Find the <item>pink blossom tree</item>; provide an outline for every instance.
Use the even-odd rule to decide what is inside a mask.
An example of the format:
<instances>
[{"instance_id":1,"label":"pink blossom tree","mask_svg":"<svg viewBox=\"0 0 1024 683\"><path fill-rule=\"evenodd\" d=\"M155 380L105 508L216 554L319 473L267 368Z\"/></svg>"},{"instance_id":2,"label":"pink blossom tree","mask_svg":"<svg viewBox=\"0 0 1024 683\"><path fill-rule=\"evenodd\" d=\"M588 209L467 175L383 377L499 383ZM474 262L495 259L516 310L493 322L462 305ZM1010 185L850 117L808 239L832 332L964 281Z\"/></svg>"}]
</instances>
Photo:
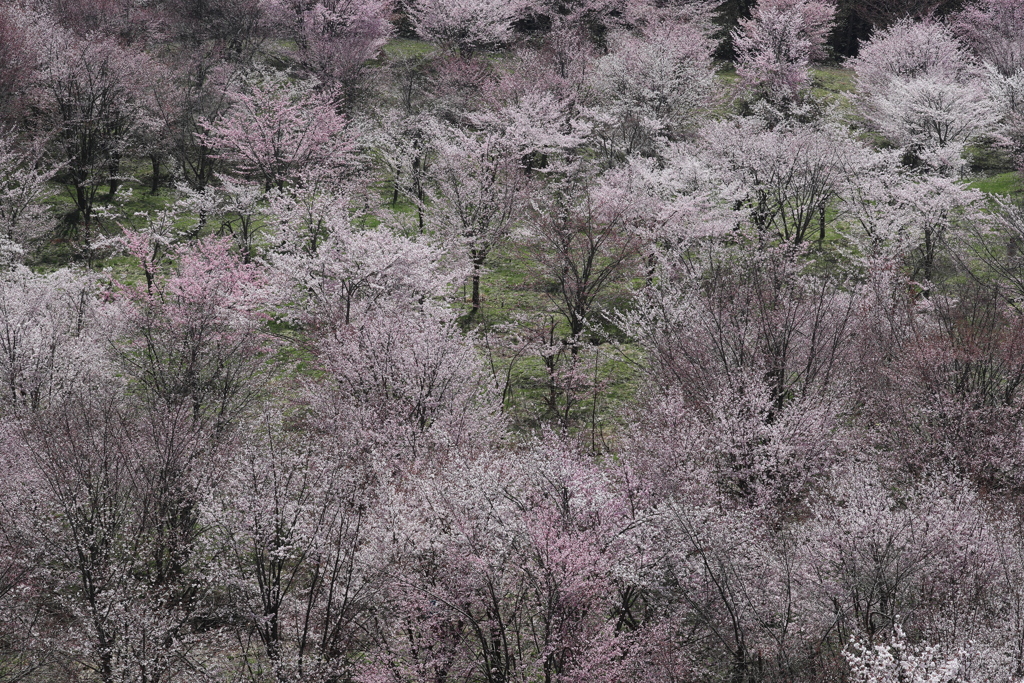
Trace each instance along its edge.
<instances>
[{"instance_id":1,"label":"pink blossom tree","mask_svg":"<svg viewBox=\"0 0 1024 683\"><path fill-rule=\"evenodd\" d=\"M832 493L820 497L813 505L813 517L801 530L800 544L807 573L807 598L820 606L820 616L835 625L836 650L841 650L854 638L868 644L883 644L906 631L916 640L926 634L954 649L967 645L971 638L983 635L985 615L998 609L998 597L986 591L963 591L965 583L990 586L996 567L995 545L983 508L970 486L958 481L927 480L902 486L901 501L886 492L881 473L863 472L838 471Z\"/></svg>"},{"instance_id":2,"label":"pink blossom tree","mask_svg":"<svg viewBox=\"0 0 1024 683\"><path fill-rule=\"evenodd\" d=\"M277 231L280 243L270 256L275 275L284 289L282 296L283 313L286 318L316 333L320 339L344 334L347 327L371 321L381 311L393 307L436 311L436 301L447 295L453 284L466 274L443 251L422 240L409 239L382 225L375 229L361 229L348 222L345 199L332 196L306 204L297 201L298 195L273 195L270 200L273 216L270 222Z\"/></svg>"},{"instance_id":3,"label":"pink blossom tree","mask_svg":"<svg viewBox=\"0 0 1024 683\"><path fill-rule=\"evenodd\" d=\"M802 265L781 248L738 256L714 243L689 246L690 258L664 261L656 285L637 294L638 307L621 321L624 327L646 350L650 367L648 391L637 424L639 457L655 468L678 469L678 443L691 444L693 462L702 463L723 494L773 507L791 505L819 481L830 464L830 435L847 399L844 385L852 350L852 320L856 296L843 290L843 280L801 274Z\"/></svg>"},{"instance_id":4,"label":"pink blossom tree","mask_svg":"<svg viewBox=\"0 0 1024 683\"><path fill-rule=\"evenodd\" d=\"M199 191L184 185L178 186L180 197L172 209L179 221L196 218L193 234L197 234L208 228L219 237L232 237L244 262L249 264L256 255L257 243L261 224L267 209L264 202L265 194L261 186L216 173L212 179L218 182Z\"/></svg>"},{"instance_id":5,"label":"pink blossom tree","mask_svg":"<svg viewBox=\"0 0 1024 683\"><path fill-rule=\"evenodd\" d=\"M861 110L874 126L905 151L909 162L924 165L940 172L955 173L962 167L962 153L965 145L983 135L994 132L1000 117L989 96L976 64L948 28L934 22L916 23L906 20L875 34L852 63L857 75Z\"/></svg>"},{"instance_id":6,"label":"pink blossom tree","mask_svg":"<svg viewBox=\"0 0 1024 683\"><path fill-rule=\"evenodd\" d=\"M72 391L79 383L107 372L101 351L103 339L99 332L99 317L93 279L71 270L60 270L49 275L37 275L22 266L0 274L0 374L4 386L0 411L11 415L40 410Z\"/></svg>"},{"instance_id":7,"label":"pink blossom tree","mask_svg":"<svg viewBox=\"0 0 1024 683\"><path fill-rule=\"evenodd\" d=\"M436 131L432 146L437 156L429 170L427 201L423 207L428 225L444 237L452 251L467 251L472 269L471 317L481 308L481 279L489 254L507 238L515 222L523 216L530 185L521 161L528 151L519 147L512 135L476 135L464 133L453 127Z\"/></svg>"},{"instance_id":8,"label":"pink blossom tree","mask_svg":"<svg viewBox=\"0 0 1024 683\"><path fill-rule=\"evenodd\" d=\"M597 356L588 352L603 341L602 330L615 297L624 296L631 279L639 275L649 244L636 197L627 183L608 182L587 165L569 163L564 167L567 177L550 183L538 199L518 236L530 249L535 262L533 273L546 292L549 308L524 324L521 334L527 348L537 355L543 366L543 375L538 381L545 418L556 420L562 429L569 429L579 416L582 399L591 398L596 402L601 385ZM596 443L596 423L592 409L588 418L591 424L592 443Z\"/></svg>"},{"instance_id":9,"label":"pink blossom tree","mask_svg":"<svg viewBox=\"0 0 1024 683\"><path fill-rule=\"evenodd\" d=\"M455 326L445 301L455 283L468 275L464 266L426 241L407 238L383 224L371 230L350 224L345 199L336 195L303 198L299 194L269 196L276 215L271 220L280 241L269 257L279 292L277 300L282 317L304 330L308 347L325 371L326 384L310 383L307 396L317 428L345 443L375 444L404 458L455 447L477 448L493 440L501 428L493 403L490 382L477 357L474 344Z\"/></svg>"},{"instance_id":10,"label":"pink blossom tree","mask_svg":"<svg viewBox=\"0 0 1024 683\"><path fill-rule=\"evenodd\" d=\"M463 56L469 56L475 50L503 45L512 39L512 24L520 16L522 3L497 0L417 0L410 4L408 11L417 32L424 39L436 43Z\"/></svg>"},{"instance_id":11,"label":"pink blossom tree","mask_svg":"<svg viewBox=\"0 0 1024 683\"><path fill-rule=\"evenodd\" d=\"M969 4L953 18L952 27L954 31L980 58L983 62L992 64L1002 76L1012 76L1024 67L1024 12L1018 3L1007 0L981 0Z\"/></svg>"},{"instance_id":12,"label":"pink blossom tree","mask_svg":"<svg viewBox=\"0 0 1024 683\"><path fill-rule=\"evenodd\" d=\"M162 74L172 80L157 83L149 101L150 124L146 130L149 141L148 150L159 154L165 146L179 177L194 190L201 191L212 181L214 173L223 168L216 151L207 144L202 134L211 123L219 120L231 105L229 94L240 75L240 67L220 58L217 53L198 52L165 61L167 70ZM156 141L151 137L162 132L165 138ZM162 75L158 70L154 76L158 77Z\"/></svg>"},{"instance_id":13,"label":"pink blossom tree","mask_svg":"<svg viewBox=\"0 0 1024 683\"><path fill-rule=\"evenodd\" d=\"M34 637L44 644L56 666L77 667L105 683L128 680L177 681L197 643L191 628L194 619L204 618L202 588L193 578L206 573L199 556L193 553L196 527L189 523L200 481L210 482L208 471L171 472L167 460L181 444L171 448L155 436L145 418L140 418L122 399L123 385L106 375L83 385L18 426L14 454L23 464L0 501L0 508L28 511L16 533L43 558L23 583L23 593L37 611Z\"/></svg>"},{"instance_id":14,"label":"pink blossom tree","mask_svg":"<svg viewBox=\"0 0 1024 683\"><path fill-rule=\"evenodd\" d=\"M764 98L773 103L779 104L792 101L800 96L809 86L809 66L812 61L824 57L824 44L833 22L835 7L834 3L818 0L761 0L755 5L749 20L740 20L739 27L733 34L733 41L737 51L737 70L743 90L750 99Z\"/></svg>"},{"instance_id":15,"label":"pink blossom tree","mask_svg":"<svg viewBox=\"0 0 1024 683\"><path fill-rule=\"evenodd\" d=\"M594 100L588 118L594 121L595 133L609 149L607 154L613 160L633 154L653 155L660 139L675 140L696 128L701 117L700 111L710 98L712 87L711 53L714 44L701 27L686 22L660 21L645 28L641 35L624 31L613 33L609 38L609 53L597 61L590 79Z\"/></svg>"},{"instance_id":16,"label":"pink blossom tree","mask_svg":"<svg viewBox=\"0 0 1024 683\"><path fill-rule=\"evenodd\" d=\"M552 184L542 202L536 202L527 233L537 256L540 274L552 283L550 295L556 307L568 324L568 344L580 344L588 325L594 321L603 296L630 277L639 263L645 247L643 236L634 223L632 197L609 184L601 183L582 170L562 184Z\"/></svg>"},{"instance_id":17,"label":"pink blossom tree","mask_svg":"<svg viewBox=\"0 0 1024 683\"><path fill-rule=\"evenodd\" d=\"M468 460L429 479L391 508L393 536L382 544L393 566L388 587L390 618L382 624L380 643L358 680L368 681L421 681L459 677L491 682L540 678L555 681L612 680L631 671L627 638L612 628L616 606L616 576L623 576L625 584L642 562L634 533L637 524L607 475L554 444L544 444L516 459Z\"/></svg>"},{"instance_id":18,"label":"pink blossom tree","mask_svg":"<svg viewBox=\"0 0 1024 683\"><path fill-rule=\"evenodd\" d=\"M1003 134L1006 138L1004 145L1009 146L1015 156L1019 168L1024 160L1024 80L1024 50L1021 46L1024 41L1024 13L1018 4L999 0L986 0L969 5L953 19L952 26L954 31L988 68L992 95L1002 114Z\"/></svg>"},{"instance_id":19,"label":"pink blossom tree","mask_svg":"<svg viewBox=\"0 0 1024 683\"><path fill-rule=\"evenodd\" d=\"M44 164L40 149L17 150L12 138L0 139L0 229L3 233L0 238L7 243L0 247L0 251L11 250L24 251L30 242L44 234L55 223L42 203L51 194L47 184L56 174L56 169L47 169Z\"/></svg>"},{"instance_id":20,"label":"pink blossom tree","mask_svg":"<svg viewBox=\"0 0 1024 683\"><path fill-rule=\"evenodd\" d=\"M901 336L892 347L895 359L882 368L884 382L868 395L881 391L892 397L889 422L877 434L898 453L901 466L912 472L938 467L953 467L990 489L1014 487L1023 474L1013 455L1020 447L1016 407L1023 369L1014 355L1022 342L1022 329L1000 290L966 283L931 292L928 303L905 310Z\"/></svg>"},{"instance_id":21,"label":"pink blossom tree","mask_svg":"<svg viewBox=\"0 0 1024 683\"><path fill-rule=\"evenodd\" d=\"M273 35L275 26L281 15L281 4L275 0L168 0L162 4L163 22L170 36L190 51L201 53L211 52L216 53L235 64L247 66L252 63L253 58Z\"/></svg>"},{"instance_id":22,"label":"pink blossom tree","mask_svg":"<svg viewBox=\"0 0 1024 683\"><path fill-rule=\"evenodd\" d=\"M12 6L0 10L0 103L0 126L5 126L17 120L29 99L29 88L39 56L29 28L25 25L30 18Z\"/></svg>"},{"instance_id":23,"label":"pink blossom tree","mask_svg":"<svg viewBox=\"0 0 1024 683\"><path fill-rule=\"evenodd\" d=\"M315 2L291 2L295 16L300 42L301 59L317 78L329 86L351 87L357 79L363 64L374 57L394 32L389 18L395 4L390 0L327 0Z\"/></svg>"},{"instance_id":24,"label":"pink blossom tree","mask_svg":"<svg viewBox=\"0 0 1024 683\"><path fill-rule=\"evenodd\" d=\"M251 435L230 457L222 486L203 508L203 521L211 529L207 547L220 558L212 570L229 597L235 636L246 662L238 665L238 675L251 680L330 681L352 673L366 644L364 633L370 629L379 568L369 543L375 531L372 471L327 442L315 441L299 446L278 425L256 424Z\"/></svg>"},{"instance_id":25,"label":"pink blossom tree","mask_svg":"<svg viewBox=\"0 0 1024 683\"><path fill-rule=\"evenodd\" d=\"M436 310L417 311L404 304L377 305L372 316L340 328L318 350L329 383L308 386L316 427L343 443L393 454L394 459L411 467L448 458L452 452L474 452L491 447L502 438L503 424L491 379L471 338L466 338L447 312Z\"/></svg>"},{"instance_id":26,"label":"pink blossom tree","mask_svg":"<svg viewBox=\"0 0 1024 683\"><path fill-rule=\"evenodd\" d=\"M957 6L942 0L855 0L849 4L851 8L862 19L878 29L888 28L902 20L924 20L945 14L952 9L957 9Z\"/></svg>"},{"instance_id":27,"label":"pink blossom tree","mask_svg":"<svg viewBox=\"0 0 1024 683\"><path fill-rule=\"evenodd\" d=\"M262 183L266 190L276 187L280 189L296 181L301 172L316 169L326 174L336 173L348 163L350 142L345 132L345 119L337 113L329 98L324 94L316 92L310 82L290 82L285 75L263 72L250 75L233 95L233 103L221 119L206 124L206 132L199 135L202 142L217 151L219 157L229 163L243 176Z\"/></svg>"},{"instance_id":28,"label":"pink blossom tree","mask_svg":"<svg viewBox=\"0 0 1024 683\"><path fill-rule=\"evenodd\" d=\"M406 115L392 110L366 135L366 140L372 144L374 161L391 187L391 206L395 206L402 197L416 206L420 229L425 228L422 211L422 203L426 196L425 178L431 159L428 153L431 136L429 131L433 118L416 115Z\"/></svg>"},{"instance_id":29,"label":"pink blossom tree","mask_svg":"<svg viewBox=\"0 0 1024 683\"><path fill-rule=\"evenodd\" d=\"M79 229L78 239L86 260L91 264L94 236L94 207L104 185L109 187L108 197L112 198L122 181L121 162L137 141L144 112L142 100L145 96L139 87L144 81L148 59L144 54L132 52L106 40L81 40L58 29L53 29L48 37L39 93L44 119L54 132L50 144L57 162L64 165L58 179L64 180L76 208L75 223Z\"/></svg>"},{"instance_id":30,"label":"pink blossom tree","mask_svg":"<svg viewBox=\"0 0 1024 683\"><path fill-rule=\"evenodd\" d=\"M773 537L762 518L748 512L719 507L705 496L692 501L671 502L659 509L654 520L656 561L665 583L651 585L651 591L662 604L670 605L664 625L674 646L667 653L683 676L694 675L695 670L712 679L738 681L795 674L805 666L796 614L801 608L796 591L796 568L785 539Z\"/></svg>"},{"instance_id":31,"label":"pink blossom tree","mask_svg":"<svg viewBox=\"0 0 1024 683\"><path fill-rule=\"evenodd\" d=\"M266 345L259 329L262 317L264 279L253 264L244 264L231 251L229 241L211 238L154 252L150 237L129 233L126 240L129 253L137 258L147 277L146 285L123 285L120 289L120 315L124 330L117 359L136 386L142 400L154 410L176 414L199 429L225 430L256 397L265 366ZM153 254L160 253L162 263L152 261ZM162 260L172 256L176 258L173 266Z\"/></svg>"},{"instance_id":32,"label":"pink blossom tree","mask_svg":"<svg viewBox=\"0 0 1024 683\"><path fill-rule=\"evenodd\" d=\"M16 450L10 442L17 437L14 420L8 420L0 435L0 442L3 446L0 462L8 474L8 488L0 497L0 596L0 609L5 613L5 623L0 626L0 638L4 639L0 651L0 673L5 679L20 680L36 672L51 661L52 653L48 653L37 636L44 627L44 622L40 617L38 588L32 587L32 580L41 565L41 551L32 541L31 535L25 532L32 526L33 510L19 503L12 494L18 492L20 483L30 478L30 467L16 455Z\"/></svg>"},{"instance_id":33,"label":"pink blossom tree","mask_svg":"<svg viewBox=\"0 0 1024 683\"><path fill-rule=\"evenodd\" d=\"M915 647L910 645L903 630L897 624L889 643L871 646L854 639L844 653L855 681L862 683L886 683L900 681L911 683L949 683L957 678L961 667L957 657L944 655L937 646Z\"/></svg>"},{"instance_id":34,"label":"pink blossom tree","mask_svg":"<svg viewBox=\"0 0 1024 683\"><path fill-rule=\"evenodd\" d=\"M731 121L710 124L702 132L702 156L708 166L717 170L730 189L737 207L746 211L750 222L763 239L774 237L797 245L816 236L821 244L836 216L830 213L855 179L866 169L878 164L878 156L850 137L848 132L836 126L786 123L770 128L765 121L756 117L741 117Z\"/></svg>"}]
</instances>

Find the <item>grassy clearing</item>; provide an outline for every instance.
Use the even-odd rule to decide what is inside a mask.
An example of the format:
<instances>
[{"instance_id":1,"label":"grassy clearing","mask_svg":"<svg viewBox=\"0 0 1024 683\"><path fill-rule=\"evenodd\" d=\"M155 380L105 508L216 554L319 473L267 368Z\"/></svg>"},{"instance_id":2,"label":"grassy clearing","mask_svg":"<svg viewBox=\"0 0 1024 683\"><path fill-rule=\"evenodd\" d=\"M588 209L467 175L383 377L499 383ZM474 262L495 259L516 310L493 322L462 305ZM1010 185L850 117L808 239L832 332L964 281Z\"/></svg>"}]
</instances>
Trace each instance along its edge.
<instances>
[{"instance_id":1,"label":"grassy clearing","mask_svg":"<svg viewBox=\"0 0 1024 683\"><path fill-rule=\"evenodd\" d=\"M717 64L716 65L716 74L719 80L724 84L730 86L734 85L740 80L733 63L727 62L722 62Z\"/></svg>"},{"instance_id":2,"label":"grassy clearing","mask_svg":"<svg viewBox=\"0 0 1024 683\"><path fill-rule=\"evenodd\" d=\"M822 66L811 69L812 87L822 93L831 93L845 95L855 92L856 88L855 74L852 69L839 66Z\"/></svg>"},{"instance_id":3,"label":"grassy clearing","mask_svg":"<svg viewBox=\"0 0 1024 683\"><path fill-rule=\"evenodd\" d=\"M811 69L811 94L814 99L828 104L835 105L843 115L853 115L854 107L850 97L856 90L855 74L852 69L835 66L821 66Z\"/></svg>"},{"instance_id":4,"label":"grassy clearing","mask_svg":"<svg viewBox=\"0 0 1024 683\"><path fill-rule=\"evenodd\" d=\"M396 38L387 43L383 49L384 53L389 57L396 58L405 58L420 57L428 55L436 51L436 47L430 43L422 40L403 38Z\"/></svg>"},{"instance_id":5,"label":"grassy clearing","mask_svg":"<svg viewBox=\"0 0 1024 683\"><path fill-rule=\"evenodd\" d=\"M611 322L587 336L575 354L558 344L569 335L568 325L557 309L555 295L528 247L513 239L502 243L492 253L481 284L482 303L479 315L467 324L478 333L488 336L487 359L499 384L507 383L504 410L519 431L530 432L555 418L550 403L553 399L559 411L565 411L568 400L568 424L562 424L597 451L605 451L621 429L622 409L635 395L642 358L640 349L631 344L609 342L622 336ZM611 311L628 307L630 300L624 286L605 296L605 304ZM556 373L554 380L543 358L543 353L554 354ZM468 284L461 292L466 314L470 311ZM571 390L564 383L567 372L577 378ZM552 400L552 381L557 387Z\"/></svg>"},{"instance_id":6,"label":"grassy clearing","mask_svg":"<svg viewBox=\"0 0 1024 683\"><path fill-rule=\"evenodd\" d=\"M1024 184L1022 184L1020 174L1014 171L1010 171L975 179L968 183L969 187L977 189L990 194L994 194L1005 195L1015 197L1020 197L1024 196Z\"/></svg>"}]
</instances>

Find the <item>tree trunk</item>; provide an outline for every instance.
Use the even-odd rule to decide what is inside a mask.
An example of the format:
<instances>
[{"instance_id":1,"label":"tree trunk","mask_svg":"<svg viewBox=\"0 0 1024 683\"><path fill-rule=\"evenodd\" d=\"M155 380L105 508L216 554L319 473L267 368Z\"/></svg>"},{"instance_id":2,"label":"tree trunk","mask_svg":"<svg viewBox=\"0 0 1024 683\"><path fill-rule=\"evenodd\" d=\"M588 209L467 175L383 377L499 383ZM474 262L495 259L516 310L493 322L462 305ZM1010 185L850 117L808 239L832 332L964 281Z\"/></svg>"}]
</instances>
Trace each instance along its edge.
<instances>
[{"instance_id":1,"label":"tree trunk","mask_svg":"<svg viewBox=\"0 0 1024 683\"><path fill-rule=\"evenodd\" d=\"M152 169L152 175L150 191L150 195L157 195L159 188L160 165L161 166L159 155L151 155Z\"/></svg>"},{"instance_id":2,"label":"tree trunk","mask_svg":"<svg viewBox=\"0 0 1024 683\"><path fill-rule=\"evenodd\" d=\"M76 184L75 188L76 194L76 200L79 210L79 217L81 224L79 238L85 253L87 265L91 270L92 266L91 233L91 203L88 191L82 184Z\"/></svg>"},{"instance_id":3,"label":"tree trunk","mask_svg":"<svg viewBox=\"0 0 1024 683\"><path fill-rule=\"evenodd\" d=\"M116 193L120 186L119 172L120 170L120 156L116 154L112 156L108 165L109 179L109 187L108 200L113 201L115 197Z\"/></svg>"},{"instance_id":4,"label":"tree trunk","mask_svg":"<svg viewBox=\"0 0 1024 683\"><path fill-rule=\"evenodd\" d=\"M479 270L475 265L472 276L472 298L471 317L476 315L480 308L480 275Z\"/></svg>"}]
</instances>

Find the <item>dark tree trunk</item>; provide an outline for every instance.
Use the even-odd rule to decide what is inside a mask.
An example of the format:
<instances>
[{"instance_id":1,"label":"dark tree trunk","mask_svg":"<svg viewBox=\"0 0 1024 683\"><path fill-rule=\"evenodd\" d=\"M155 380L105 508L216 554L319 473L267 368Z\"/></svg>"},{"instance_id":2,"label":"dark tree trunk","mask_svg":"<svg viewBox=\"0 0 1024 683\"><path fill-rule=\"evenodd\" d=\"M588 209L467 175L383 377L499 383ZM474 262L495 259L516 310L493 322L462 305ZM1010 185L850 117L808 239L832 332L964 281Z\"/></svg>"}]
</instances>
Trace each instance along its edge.
<instances>
[{"instance_id":1,"label":"dark tree trunk","mask_svg":"<svg viewBox=\"0 0 1024 683\"><path fill-rule=\"evenodd\" d=\"M152 169L152 176L150 190L150 195L157 195L159 188L159 183L161 162L159 156L155 155L151 155Z\"/></svg>"}]
</instances>

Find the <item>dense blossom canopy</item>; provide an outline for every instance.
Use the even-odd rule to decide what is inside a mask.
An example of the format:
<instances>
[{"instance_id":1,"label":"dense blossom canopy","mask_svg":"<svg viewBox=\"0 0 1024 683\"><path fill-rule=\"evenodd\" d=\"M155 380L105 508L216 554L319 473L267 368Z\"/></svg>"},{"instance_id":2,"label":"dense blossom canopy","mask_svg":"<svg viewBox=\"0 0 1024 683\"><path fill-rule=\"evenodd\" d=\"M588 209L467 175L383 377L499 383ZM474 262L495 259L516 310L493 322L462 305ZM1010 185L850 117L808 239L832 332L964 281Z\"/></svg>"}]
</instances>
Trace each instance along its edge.
<instances>
[{"instance_id":1,"label":"dense blossom canopy","mask_svg":"<svg viewBox=\"0 0 1024 683\"><path fill-rule=\"evenodd\" d=\"M1024 679L1024 208L1024 10L1019 0L401 0L0 0L0 683L1018 683Z\"/></svg>"}]
</instances>

